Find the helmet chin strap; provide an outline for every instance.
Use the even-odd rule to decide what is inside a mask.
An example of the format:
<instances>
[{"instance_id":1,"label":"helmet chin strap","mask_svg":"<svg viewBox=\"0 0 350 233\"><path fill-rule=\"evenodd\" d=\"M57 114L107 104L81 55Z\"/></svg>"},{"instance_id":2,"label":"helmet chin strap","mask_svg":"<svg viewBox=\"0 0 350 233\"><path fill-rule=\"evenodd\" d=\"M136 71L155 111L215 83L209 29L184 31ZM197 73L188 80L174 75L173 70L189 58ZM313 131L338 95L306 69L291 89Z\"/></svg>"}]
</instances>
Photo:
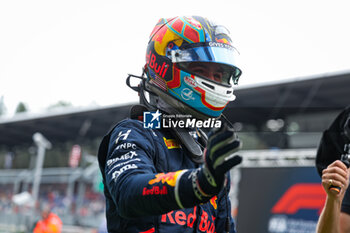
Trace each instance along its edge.
<instances>
[{"instance_id":1,"label":"helmet chin strap","mask_svg":"<svg viewBox=\"0 0 350 233\"><path fill-rule=\"evenodd\" d=\"M198 164L204 163L203 151L206 146L207 142L207 136L204 131L198 128L195 129L197 133L198 137L198 141L194 139L192 135L190 134L191 130L184 128L173 127L172 130L185 148L190 156L189 156L192 161ZM146 82L146 89L156 94L152 97L156 99L156 106L161 110L169 114L182 114L186 113L191 115L198 119L204 119L202 120L208 119L208 117L195 111L192 109L186 106L179 101L150 84Z\"/></svg>"},{"instance_id":2,"label":"helmet chin strap","mask_svg":"<svg viewBox=\"0 0 350 233\"><path fill-rule=\"evenodd\" d=\"M179 114L183 114L185 113L190 115L196 118L197 119L206 120L210 117L197 111L194 109L186 105L180 101L168 94L163 91L159 88L149 84L147 81L145 84L146 90L152 93L153 93L166 103L167 106L163 106L163 108L165 107L174 110L171 110L161 109L167 112L170 111L177 111L175 112Z\"/></svg>"}]
</instances>

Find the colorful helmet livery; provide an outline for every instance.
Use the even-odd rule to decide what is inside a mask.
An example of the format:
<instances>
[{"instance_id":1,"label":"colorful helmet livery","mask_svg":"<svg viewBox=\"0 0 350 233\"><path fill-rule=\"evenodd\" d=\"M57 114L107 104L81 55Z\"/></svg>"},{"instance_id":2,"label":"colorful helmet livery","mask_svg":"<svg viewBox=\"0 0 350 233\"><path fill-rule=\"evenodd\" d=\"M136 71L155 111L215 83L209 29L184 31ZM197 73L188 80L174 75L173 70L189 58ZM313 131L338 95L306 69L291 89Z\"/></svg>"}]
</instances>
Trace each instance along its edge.
<instances>
[{"instance_id":1,"label":"colorful helmet livery","mask_svg":"<svg viewBox=\"0 0 350 233\"><path fill-rule=\"evenodd\" d=\"M194 16L190 17L177 17L169 19L160 19L151 34L146 54L146 70L148 83L154 92L175 108L180 108L187 113L199 113L200 118L219 117L229 101L234 100L232 84L237 84L241 71L235 64L235 59L237 55L236 49L231 45L231 41L228 30L223 26L217 25L203 17ZM223 71L223 81L220 83L203 76L195 74L188 69L188 65L194 62L217 63Z\"/></svg>"}]
</instances>

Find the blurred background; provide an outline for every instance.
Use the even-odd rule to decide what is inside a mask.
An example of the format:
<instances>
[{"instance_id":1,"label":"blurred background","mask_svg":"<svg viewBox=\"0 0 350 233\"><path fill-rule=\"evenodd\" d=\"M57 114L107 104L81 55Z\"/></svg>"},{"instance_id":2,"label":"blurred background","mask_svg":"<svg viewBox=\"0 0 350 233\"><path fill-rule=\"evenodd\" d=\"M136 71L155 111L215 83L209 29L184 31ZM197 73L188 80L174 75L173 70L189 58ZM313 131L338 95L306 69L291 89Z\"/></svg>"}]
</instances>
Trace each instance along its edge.
<instances>
[{"instance_id":1,"label":"blurred background","mask_svg":"<svg viewBox=\"0 0 350 233\"><path fill-rule=\"evenodd\" d=\"M316 149L322 134L337 114L349 104L350 68L350 33L347 25L350 20L348 1L279 1L275 0L259 1L179 1L166 3L162 1L59 1L0 1L0 232L30 232L33 225L40 217L40 207L49 206L63 221L63 232L97 232L103 227L105 206L101 180L96 159L97 148L103 136L114 124L128 116L130 107L138 101L137 95L124 84L128 73L139 75L145 62L145 52L149 34L159 18L180 15L202 15L220 22L230 30L234 45L240 52L239 62L243 73L238 86L235 90L236 100L228 105L225 114L234 124L235 128L243 142L243 163L236 169L232 170L231 199L233 204L232 213L236 217L238 232L263 233L314 232L316 223L325 198L314 164ZM252 218L256 224L251 224Z\"/></svg>"}]
</instances>

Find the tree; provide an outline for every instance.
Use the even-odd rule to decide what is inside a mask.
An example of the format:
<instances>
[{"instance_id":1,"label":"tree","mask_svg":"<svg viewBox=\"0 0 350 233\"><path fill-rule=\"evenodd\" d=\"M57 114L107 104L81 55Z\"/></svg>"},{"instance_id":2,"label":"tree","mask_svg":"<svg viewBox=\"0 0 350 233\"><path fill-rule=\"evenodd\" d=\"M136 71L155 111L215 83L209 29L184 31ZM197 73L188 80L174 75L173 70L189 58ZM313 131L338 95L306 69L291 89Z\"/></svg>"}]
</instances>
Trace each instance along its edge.
<instances>
[{"instance_id":1,"label":"tree","mask_svg":"<svg viewBox=\"0 0 350 233\"><path fill-rule=\"evenodd\" d=\"M59 101L58 102L54 104L49 106L47 109L50 110L60 107L69 107L73 105L69 102L62 100L61 100Z\"/></svg>"},{"instance_id":2,"label":"tree","mask_svg":"<svg viewBox=\"0 0 350 233\"><path fill-rule=\"evenodd\" d=\"M4 103L4 96L1 96L0 99L0 116L5 114L6 112L6 107Z\"/></svg>"},{"instance_id":3,"label":"tree","mask_svg":"<svg viewBox=\"0 0 350 233\"><path fill-rule=\"evenodd\" d=\"M26 112L28 111L27 107L23 102L19 102L16 108L15 113L15 114L20 113Z\"/></svg>"}]
</instances>

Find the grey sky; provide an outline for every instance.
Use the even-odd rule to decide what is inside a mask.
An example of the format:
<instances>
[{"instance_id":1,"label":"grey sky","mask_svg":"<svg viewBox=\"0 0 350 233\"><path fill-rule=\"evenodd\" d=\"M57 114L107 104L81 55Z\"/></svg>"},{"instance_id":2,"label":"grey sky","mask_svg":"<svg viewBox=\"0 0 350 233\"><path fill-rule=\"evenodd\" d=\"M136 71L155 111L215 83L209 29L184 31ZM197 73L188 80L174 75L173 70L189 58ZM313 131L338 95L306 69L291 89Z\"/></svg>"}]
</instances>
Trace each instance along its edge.
<instances>
[{"instance_id":1,"label":"grey sky","mask_svg":"<svg viewBox=\"0 0 350 233\"><path fill-rule=\"evenodd\" d=\"M140 74L145 61L145 51L149 34L159 18L180 15L202 15L222 23L230 30L234 45L240 52L240 62L243 73L240 82L241 87L286 79L300 78L333 72L350 71L350 16L348 12L350 4L347 0L334 1L312 0L266 0L190 1L181 0L177 1L94 1L84 0L60 1L36 0L32 1L19 0L15 1L0 1L0 96L3 96L9 113L13 112L19 101L24 101L34 113L60 100L70 101L74 106L87 106L93 104L106 105L137 101L137 94L126 87L125 80L128 73Z\"/></svg>"}]
</instances>

